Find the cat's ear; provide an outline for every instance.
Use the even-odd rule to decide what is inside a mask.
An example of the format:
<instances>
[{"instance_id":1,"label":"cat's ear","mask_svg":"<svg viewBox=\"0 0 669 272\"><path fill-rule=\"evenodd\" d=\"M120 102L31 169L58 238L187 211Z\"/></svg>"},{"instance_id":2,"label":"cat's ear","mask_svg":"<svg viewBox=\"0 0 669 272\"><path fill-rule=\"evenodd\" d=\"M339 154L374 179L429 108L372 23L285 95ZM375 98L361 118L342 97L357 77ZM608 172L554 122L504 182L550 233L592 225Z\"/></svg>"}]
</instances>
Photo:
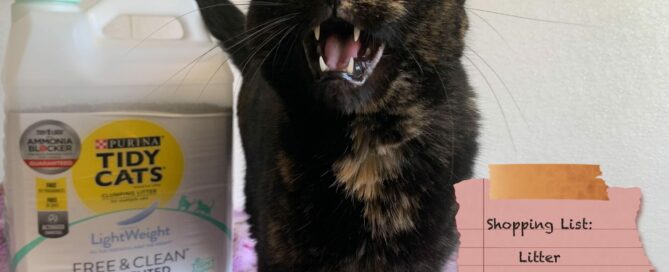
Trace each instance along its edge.
<instances>
[{"instance_id":1,"label":"cat's ear","mask_svg":"<svg viewBox=\"0 0 669 272\"><path fill-rule=\"evenodd\" d=\"M244 32L245 24L245 16L234 4L227 0L222 1L216 0L197 0L203 19L213 36L214 36L221 41L225 41L236 35Z\"/></svg>"},{"instance_id":2,"label":"cat's ear","mask_svg":"<svg viewBox=\"0 0 669 272\"><path fill-rule=\"evenodd\" d=\"M246 17L236 5L228 0L197 0L205 24L213 36L220 41L224 49L231 55L233 63L239 64L246 60L248 53L245 47L232 48L239 44L239 41L244 41L246 30L245 32Z\"/></svg>"}]
</instances>

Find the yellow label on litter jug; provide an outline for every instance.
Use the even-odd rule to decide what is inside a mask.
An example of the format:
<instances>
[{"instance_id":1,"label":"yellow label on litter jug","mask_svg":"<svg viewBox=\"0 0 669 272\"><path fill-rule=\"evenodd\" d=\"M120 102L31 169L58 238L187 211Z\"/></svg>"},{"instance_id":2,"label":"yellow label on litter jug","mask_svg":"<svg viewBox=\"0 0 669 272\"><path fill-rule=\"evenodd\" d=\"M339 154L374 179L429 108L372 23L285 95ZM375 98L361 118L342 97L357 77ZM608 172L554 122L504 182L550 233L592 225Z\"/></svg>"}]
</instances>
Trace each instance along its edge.
<instances>
[{"instance_id":1,"label":"yellow label on litter jug","mask_svg":"<svg viewBox=\"0 0 669 272\"><path fill-rule=\"evenodd\" d=\"M157 202L164 206L172 199L179 188L183 174L184 162L182 153L178 143L170 133L157 125L146 121L138 120L124 120L111 123L96 130L83 141L79 160L72 170L75 189L82 202L89 208L97 212L109 212L114 211L145 208Z\"/></svg>"}]
</instances>

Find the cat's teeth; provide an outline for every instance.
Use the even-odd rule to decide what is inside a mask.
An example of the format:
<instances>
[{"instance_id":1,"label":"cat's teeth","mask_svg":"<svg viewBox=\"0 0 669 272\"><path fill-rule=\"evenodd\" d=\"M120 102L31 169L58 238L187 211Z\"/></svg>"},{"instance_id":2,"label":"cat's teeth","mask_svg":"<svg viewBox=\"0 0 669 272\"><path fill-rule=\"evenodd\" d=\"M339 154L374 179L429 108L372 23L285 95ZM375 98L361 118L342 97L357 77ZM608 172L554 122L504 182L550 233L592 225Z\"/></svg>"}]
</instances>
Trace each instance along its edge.
<instances>
[{"instance_id":1,"label":"cat's teeth","mask_svg":"<svg viewBox=\"0 0 669 272\"><path fill-rule=\"evenodd\" d=\"M350 58L349 63L347 69L347 73L351 75L354 73L354 66L355 62L353 58Z\"/></svg>"},{"instance_id":2,"label":"cat's teeth","mask_svg":"<svg viewBox=\"0 0 669 272\"><path fill-rule=\"evenodd\" d=\"M318 26L314 28L314 32L316 40L318 41L320 40L321 28L319 24Z\"/></svg>"},{"instance_id":3,"label":"cat's teeth","mask_svg":"<svg viewBox=\"0 0 669 272\"><path fill-rule=\"evenodd\" d=\"M328 71L328 67L325 61L324 62L324 58L322 56L319 58L320 68L322 72L324 72Z\"/></svg>"},{"instance_id":4,"label":"cat's teeth","mask_svg":"<svg viewBox=\"0 0 669 272\"><path fill-rule=\"evenodd\" d=\"M354 27L354 41L357 42L359 40L361 32L361 29L357 27Z\"/></svg>"}]
</instances>

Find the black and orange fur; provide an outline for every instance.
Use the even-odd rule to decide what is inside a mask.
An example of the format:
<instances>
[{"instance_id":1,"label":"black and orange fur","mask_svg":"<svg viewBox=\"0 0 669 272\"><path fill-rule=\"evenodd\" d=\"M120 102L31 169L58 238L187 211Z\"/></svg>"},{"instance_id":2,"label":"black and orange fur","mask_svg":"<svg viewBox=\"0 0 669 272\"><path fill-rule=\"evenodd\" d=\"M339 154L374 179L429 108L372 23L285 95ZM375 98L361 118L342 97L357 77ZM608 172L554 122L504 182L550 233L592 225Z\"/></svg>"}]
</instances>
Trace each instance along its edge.
<instances>
[{"instance_id":1,"label":"black and orange fur","mask_svg":"<svg viewBox=\"0 0 669 272\"><path fill-rule=\"evenodd\" d=\"M258 241L259 271L438 271L456 250L459 242L455 219L458 208L453 187L456 182L470 177L474 158L477 154L478 116L472 92L460 59L464 48L464 38L468 24L463 0L289 0L251 1L247 18L226 1L199 0L206 23L244 74L244 80L239 103L240 128L247 161L246 180L246 209L249 214L252 234ZM313 26L334 16L361 26L375 39L386 44L388 50L364 86L355 86L343 81L319 81L313 78L301 43L311 35Z\"/></svg>"}]
</instances>

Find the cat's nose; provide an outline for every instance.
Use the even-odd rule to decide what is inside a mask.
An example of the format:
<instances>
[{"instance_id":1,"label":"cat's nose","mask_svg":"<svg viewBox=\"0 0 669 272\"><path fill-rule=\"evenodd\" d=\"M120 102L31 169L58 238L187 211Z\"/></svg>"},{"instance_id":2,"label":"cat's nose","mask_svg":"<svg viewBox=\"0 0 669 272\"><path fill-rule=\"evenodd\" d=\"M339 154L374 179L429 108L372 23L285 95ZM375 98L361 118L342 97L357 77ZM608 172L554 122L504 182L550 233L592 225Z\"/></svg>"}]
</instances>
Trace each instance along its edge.
<instances>
[{"instance_id":1,"label":"cat's nose","mask_svg":"<svg viewBox=\"0 0 669 272\"><path fill-rule=\"evenodd\" d=\"M325 0L329 2L328 3L332 5L332 11L333 17L337 18L342 19L350 23L354 23L354 19L350 11L350 8L346 8L345 6L347 5L351 5L352 0Z\"/></svg>"},{"instance_id":2,"label":"cat's nose","mask_svg":"<svg viewBox=\"0 0 669 272\"><path fill-rule=\"evenodd\" d=\"M325 0L327 5L330 6L333 12L333 17L337 17L337 12L341 5L341 0Z\"/></svg>"},{"instance_id":3,"label":"cat's nose","mask_svg":"<svg viewBox=\"0 0 669 272\"><path fill-rule=\"evenodd\" d=\"M332 8L336 8L341 4L341 0L324 0L330 5L334 7Z\"/></svg>"}]
</instances>

